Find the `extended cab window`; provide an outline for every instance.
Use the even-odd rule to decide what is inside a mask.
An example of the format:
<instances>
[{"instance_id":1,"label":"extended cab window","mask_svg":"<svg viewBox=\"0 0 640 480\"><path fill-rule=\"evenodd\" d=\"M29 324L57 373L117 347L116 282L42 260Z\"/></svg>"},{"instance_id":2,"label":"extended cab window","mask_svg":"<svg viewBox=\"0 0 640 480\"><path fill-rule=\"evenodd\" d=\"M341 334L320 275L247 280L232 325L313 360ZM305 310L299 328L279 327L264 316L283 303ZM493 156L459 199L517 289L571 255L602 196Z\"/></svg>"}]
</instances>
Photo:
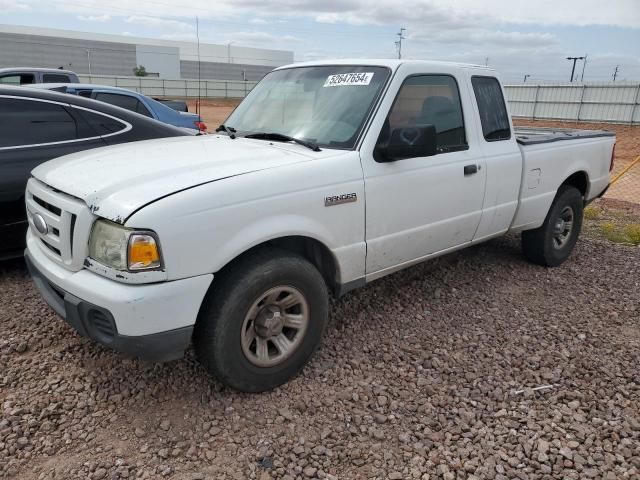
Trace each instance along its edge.
<instances>
[{"instance_id":1,"label":"extended cab window","mask_svg":"<svg viewBox=\"0 0 640 480\"><path fill-rule=\"evenodd\" d=\"M511 138L510 124L501 88L497 78L489 77L473 76L472 83L479 111L484 138L488 141L495 141L506 140Z\"/></svg>"},{"instance_id":2,"label":"extended cab window","mask_svg":"<svg viewBox=\"0 0 640 480\"><path fill-rule=\"evenodd\" d=\"M78 139L78 128L75 118L61 105L41 101L0 97L0 140L0 147L35 145L74 140Z\"/></svg>"},{"instance_id":3,"label":"extended cab window","mask_svg":"<svg viewBox=\"0 0 640 480\"><path fill-rule=\"evenodd\" d=\"M458 86L454 78L448 75L418 75L407 78L403 84L397 96L381 133L379 142L383 142L394 129L416 126L432 125L436 128L437 140L437 151L441 153L459 150L467 148L467 144Z\"/></svg>"},{"instance_id":4,"label":"extended cab window","mask_svg":"<svg viewBox=\"0 0 640 480\"><path fill-rule=\"evenodd\" d=\"M44 73L43 76L43 83L66 83L70 82L69 76L64 74L54 74Z\"/></svg>"}]
</instances>

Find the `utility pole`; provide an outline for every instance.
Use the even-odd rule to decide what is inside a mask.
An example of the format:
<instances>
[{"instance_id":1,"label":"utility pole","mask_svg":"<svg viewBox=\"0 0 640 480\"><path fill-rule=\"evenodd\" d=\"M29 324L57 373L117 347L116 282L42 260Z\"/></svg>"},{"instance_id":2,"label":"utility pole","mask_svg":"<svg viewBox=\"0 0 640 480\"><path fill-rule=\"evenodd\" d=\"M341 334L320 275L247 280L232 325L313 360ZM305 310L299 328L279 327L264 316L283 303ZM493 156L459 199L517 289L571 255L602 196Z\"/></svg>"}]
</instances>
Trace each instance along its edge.
<instances>
[{"instance_id":1,"label":"utility pole","mask_svg":"<svg viewBox=\"0 0 640 480\"><path fill-rule=\"evenodd\" d=\"M196 29L197 47L198 69L198 95L196 109L196 113L200 113L201 107L200 109L201 99L201 65L200 48L199 25L199 19L196 15Z\"/></svg>"},{"instance_id":2,"label":"utility pole","mask_svg":"<svg viewBox=\"0 0 640 480\"><path fill-rule=\"evenodd\" d=\"M587 62L588 56L589 55L585 54L583 62L583 64L581 76L581 82L584 82L584 73Z\"/></svg>"},{"instance_id":3,"label":"utility pole","mask_svg":"<svg viewBox=\"0 0 640 480\"><path fill-rule=\"evenodd\" d=\"M485 57L485 66L488 66L489 62L489 57Z\"/></svg>"},{"instance_id":4,"label":"utility pole","mask_svg":"<svg viewBox=\"0 0 640 480\"><path fill-rule=\"evenodd\" d=\"M236 41L229 41L227 44L227 52L228 62L226 63L232 63L231 54L231 44L235 42Z\"/></svg>"},{"instance_id":5,"label":"utility pole","mask_svg":"<svg viewBox=\"0 0 640 480\"><path fill-rule=\"evenodd\" d=\"M619 65L616 65L613 75L613 82L615 82L618 74L619 69Z\"/></svg>"},{"instance_id":6,"label":"utility pole","mask_svg":"<svg viewBox=\"0 0 640 480\"><path fill-rule=\"evenodd\" d=\"M524 76L523 83L526 83L527 79L528 78L532 75L528 74L525 74Z\"/></svg>"},{"instance_id":7,"label":"utility pole","mask_svg":"<svg viewBox=\"0 0 640 480\"><path fill-rule=\"evenodd\" d=\"M570 82L573 82L575 70L576 62L578 60L584 60L585 57L566 57L567 60L572 60L573 62L573 64L571 74Z\"/></svg>"},{"instance_id":8,"label":"utility pole","mask_svg":"<svg viewBox=\"0 0 640 480\"><path fill-rule=\"evenodd\" d=\"M401 29L400 27L400 32L396 34L398 37L398 41L395 42L396 45L398 50L398 59L402 59L402 40L407 38L405 36L404 38L404 33L407 29L403 27Z\"/></svg>"},{"instance_id":9,"label":"utility pole","mask_svg":"<svg viewBox=\"0 0 640 480\"><path fill-rule=\"evenodd\" d=\"M92 75L91 62L90 53L90 49L86 49L88 62L88 67L90 77Z\"/></svg>"}]
</instances>

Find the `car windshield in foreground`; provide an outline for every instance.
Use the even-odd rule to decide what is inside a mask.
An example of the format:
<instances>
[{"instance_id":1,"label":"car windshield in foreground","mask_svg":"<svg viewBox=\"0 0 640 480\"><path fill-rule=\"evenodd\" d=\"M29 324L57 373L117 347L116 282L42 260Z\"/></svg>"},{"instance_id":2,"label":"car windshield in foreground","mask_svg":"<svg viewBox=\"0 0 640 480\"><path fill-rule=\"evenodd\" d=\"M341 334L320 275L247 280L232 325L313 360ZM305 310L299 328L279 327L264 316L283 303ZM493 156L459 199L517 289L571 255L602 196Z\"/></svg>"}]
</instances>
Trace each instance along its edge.
<instances>
[{"instance_id":1,"label":"car windshield in foreground","mask_svg":"<svg viewBox=\"0 0 640 480\"><path fill-rule=\"evenodd\" d=\"M234 128L238 136L249 136L256 134L255 138L261 138L266 131L272 136L277 134L306 142L311 145L329 148L352 149L390 73L389 68L357 65L299 67L273 71L262 80L228 118L224 125Z\"/></svg>"}]
</instances>

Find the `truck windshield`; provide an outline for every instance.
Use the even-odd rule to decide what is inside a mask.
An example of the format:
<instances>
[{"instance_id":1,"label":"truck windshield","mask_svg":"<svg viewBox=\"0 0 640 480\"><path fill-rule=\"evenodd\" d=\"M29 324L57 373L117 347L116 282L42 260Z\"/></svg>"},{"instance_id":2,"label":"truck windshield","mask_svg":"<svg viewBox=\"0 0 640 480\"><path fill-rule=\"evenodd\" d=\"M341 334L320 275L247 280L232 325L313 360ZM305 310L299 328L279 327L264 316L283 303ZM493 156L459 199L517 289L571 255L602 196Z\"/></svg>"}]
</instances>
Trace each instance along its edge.
<instances>
[{"instance_id":1,"label":"truck windshield","mask_svg":"<svg viewBox=\"0 0 640 480\"><path fill-rule=\"evenodd\" d=\"M311 142L322 147L344 149L353 148L366 120L390 73L389 68L356 65L322 66L299 67L274 71L268 74L249 94L225 122L226 127L234 130L238 136L260 133L276 133Z\"/></svg>"}]
</instances>

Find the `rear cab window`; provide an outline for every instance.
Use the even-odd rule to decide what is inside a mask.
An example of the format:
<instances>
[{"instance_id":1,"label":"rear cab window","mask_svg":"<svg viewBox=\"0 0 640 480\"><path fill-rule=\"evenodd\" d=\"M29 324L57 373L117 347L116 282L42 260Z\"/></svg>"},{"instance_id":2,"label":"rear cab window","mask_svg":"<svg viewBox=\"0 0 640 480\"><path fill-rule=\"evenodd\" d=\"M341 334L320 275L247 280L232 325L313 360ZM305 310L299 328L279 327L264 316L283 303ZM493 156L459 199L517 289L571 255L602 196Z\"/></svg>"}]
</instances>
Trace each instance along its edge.
<instances>
[{"instance_id":1,"label":"rear cab window","mask_svg":"<svg viewBox=\"0 0 640 480\"><path fill-rule=\"evenodd\" d=\"M484 139L489 142L507 140L511 138L511 131L509 119L501 87L499 82L495 77L481 76L473 76L471 80L479 112Z\"/></svg>"}]
</instances>

